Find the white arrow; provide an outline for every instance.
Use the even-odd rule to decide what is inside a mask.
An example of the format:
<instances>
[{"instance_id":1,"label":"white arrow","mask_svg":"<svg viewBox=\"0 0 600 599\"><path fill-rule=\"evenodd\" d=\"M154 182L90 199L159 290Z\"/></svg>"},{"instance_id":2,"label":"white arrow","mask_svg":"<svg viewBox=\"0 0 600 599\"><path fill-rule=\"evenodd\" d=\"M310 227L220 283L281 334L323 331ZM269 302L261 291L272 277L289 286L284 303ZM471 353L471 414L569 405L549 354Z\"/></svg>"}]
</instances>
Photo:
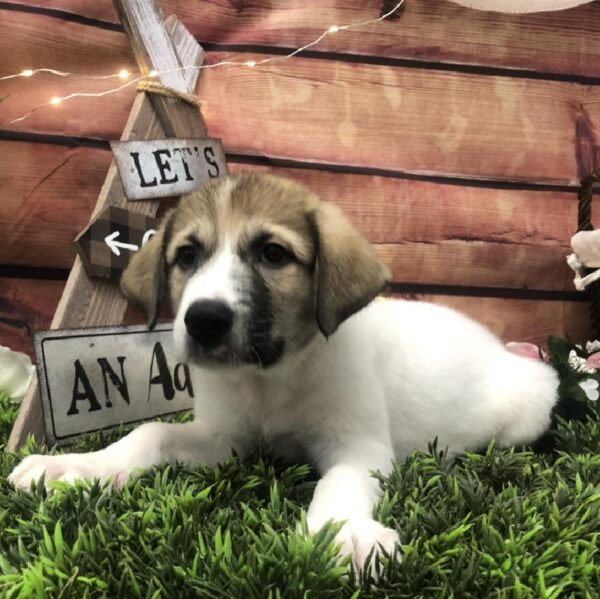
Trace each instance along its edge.
<instances>
[{"instance_id":1,"label":"white arrow","mask_svg":"<svg viewBox=\"0 0 600 599\"><path fill-rule=\"evenodd\" d=\"M115 255L119 256L121 252L120 252L119 248L126 249L133 251L137 251L139 248L139 246L132 244L125 243L116 241L116 238L120 235L119 231L115 231L115 232L105 237L104 241Z\"/></svg>"},{"instance_id":2,"label":"white arrow","mask_svg":"<svg viewBox=\"0 0 600 599\"><path fill-rule=\"evenodd\" d=\"M142 246L143 248L146 244L150 239L150 238L156 234L156 230L152 229L148 229L150 230L146 231L143 237L142 242Z\"/></svg>"}]
</instances>

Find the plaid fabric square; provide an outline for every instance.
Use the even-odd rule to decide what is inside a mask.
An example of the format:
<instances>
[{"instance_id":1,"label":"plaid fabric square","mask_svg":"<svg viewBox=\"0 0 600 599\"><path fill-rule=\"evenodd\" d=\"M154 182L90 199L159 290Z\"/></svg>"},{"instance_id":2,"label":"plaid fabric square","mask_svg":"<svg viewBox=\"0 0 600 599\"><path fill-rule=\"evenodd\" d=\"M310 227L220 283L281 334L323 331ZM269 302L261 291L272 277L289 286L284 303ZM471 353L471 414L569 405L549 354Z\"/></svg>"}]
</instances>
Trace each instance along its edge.
<instances>
[{"instance_id":1,"label":"plaid fabric square","mask_svg":"<svg viewBox=\"0 0 600 599\"><path fill-rule=\"evenodd\" d=\"M128 210L114 206L108 206L75 239L77 250L88 276L118 280L122 272L127 266L131 257L141 246L148 231L156 230L160 221L156 218L132 212Z\"/></svg>"}]
</instances>

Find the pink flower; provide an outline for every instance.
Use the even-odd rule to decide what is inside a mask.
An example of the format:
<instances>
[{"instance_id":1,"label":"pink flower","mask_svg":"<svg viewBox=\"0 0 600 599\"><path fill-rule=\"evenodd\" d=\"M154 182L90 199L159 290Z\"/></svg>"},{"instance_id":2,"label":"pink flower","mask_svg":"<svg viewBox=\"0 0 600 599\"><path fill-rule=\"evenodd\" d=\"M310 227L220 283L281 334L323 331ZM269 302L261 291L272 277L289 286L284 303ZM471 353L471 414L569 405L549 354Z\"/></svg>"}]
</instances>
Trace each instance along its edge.
<instances>
[{"instance_id":1,"label":"pink flower","mask_svg":"<svg viewBox=\"0 0 600 599\"><path fill-rule=\"evenodd\" d=\"M600 351L594 353L589 356L588 357L586 361L586 365L589 369L590 368L600 369Z\"/></svg>"},{"instance_id":2,"label":"pink flower","mask_svg":"<svg viewBox=\"0 0 600 599\"><path fill-rule=\"evenodd\" d=\"M546 363L548 360L548 355L536 345L528 342L509 342L505 344L507 350L522 357L526 357L538 360L543 359Z\"/></svg>"}]
</instances>

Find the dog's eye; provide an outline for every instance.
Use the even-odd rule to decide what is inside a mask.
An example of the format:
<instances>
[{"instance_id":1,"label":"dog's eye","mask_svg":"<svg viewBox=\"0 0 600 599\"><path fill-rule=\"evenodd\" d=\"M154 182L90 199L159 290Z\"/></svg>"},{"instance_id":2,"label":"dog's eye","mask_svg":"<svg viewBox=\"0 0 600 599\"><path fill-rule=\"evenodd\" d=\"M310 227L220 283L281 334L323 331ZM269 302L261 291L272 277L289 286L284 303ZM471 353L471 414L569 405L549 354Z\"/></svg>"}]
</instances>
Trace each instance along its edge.
<instances>
[{"instance_id":1,"label":"dog's eye","mask_svg":"<svg viewBox=\"0 0 600 599\"><path fill-rule=\"evenodd\" d=\"M179 267L183 270L187 270L191 268L195 265L197 258L198 250L195 246L191 245L186 245L178 248L176 258L176 262Z\"/></svg>"},{"instance_id":2,"label":"dog's eye","mask_svg":"<svg viewBox=\"0 0 600 599\"><path fill-rule=\"evenodd\" d=\"M268 243L263 246L261 254L261 261L272 266L281 266L289 262L290 256L286 249L282 245L275 243Z\"/></svg>"}]
</instances>

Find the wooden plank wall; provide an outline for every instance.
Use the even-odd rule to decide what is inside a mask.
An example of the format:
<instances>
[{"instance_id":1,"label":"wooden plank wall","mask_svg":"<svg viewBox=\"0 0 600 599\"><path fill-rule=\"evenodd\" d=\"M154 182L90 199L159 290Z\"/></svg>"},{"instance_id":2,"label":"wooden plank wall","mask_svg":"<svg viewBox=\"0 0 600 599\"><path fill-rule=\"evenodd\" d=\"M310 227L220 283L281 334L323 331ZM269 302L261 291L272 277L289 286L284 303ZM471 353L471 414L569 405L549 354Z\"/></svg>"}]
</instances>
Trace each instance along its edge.
<instances>
[{"instance_id":1,"label":"wooden plank wall","mask_svg":"<svg viewBox=\"0 0 600 599\"><path fill-rule=\"evenodd\" d=\"M253 69L221 68L204 71L198 90L211 136L222 137L232 169L260 169L292 177L344 208L393 269L396 292L457 307L484 322L507 340L544 341L548 334L569 333L574 340L588 337L587 305L574 290L564 259L576 222L578 177L600 162L600 42L598 35L600 3L595 2L564 12L511 16L469 10L443 0L408 0L401 19L329 36L306 56ZM32 118L0 131L0 343L31 353L30 329L47 327L75 254L71 240L86 224L110 162L107 140L119 138L135 94L131 88L103 99L78 99L56 108L38 110ZM133 58L109 0L16 0L0 2L0 77L26 68L45 67L81 72L111 73L121 68L135 69ZM252 60L281 55L312 40L330 25L362 21L379 15L381 1L319 0L166 0L160 3L167 12L175 12L207 50L207 61ZM0 82L0 125L56 94L105 89L106 82L44 76Z\"/></svg>"}]
</instances>

